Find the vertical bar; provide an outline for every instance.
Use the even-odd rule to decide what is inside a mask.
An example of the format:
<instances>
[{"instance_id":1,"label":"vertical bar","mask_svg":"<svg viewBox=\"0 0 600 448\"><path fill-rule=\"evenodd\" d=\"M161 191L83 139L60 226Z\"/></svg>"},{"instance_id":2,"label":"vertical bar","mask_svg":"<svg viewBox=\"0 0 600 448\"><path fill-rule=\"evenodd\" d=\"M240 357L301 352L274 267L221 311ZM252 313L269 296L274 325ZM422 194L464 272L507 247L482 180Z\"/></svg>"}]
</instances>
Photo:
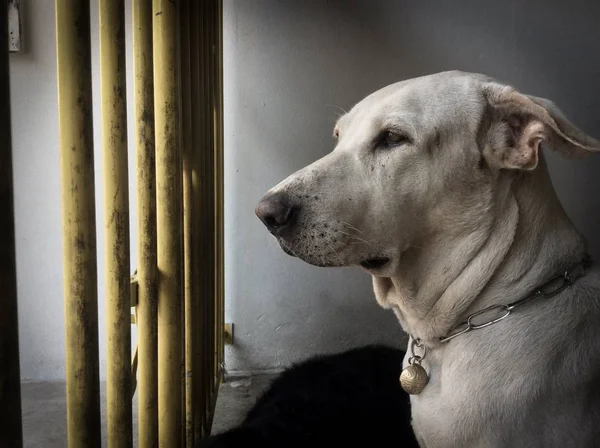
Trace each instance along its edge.
<instances>
[{"instance_id":1,"label":"vertical bar","mask_svg":"<svg viewBox=\"0 0 600 448\"><path fill-rule=\"evenodd\" d=\"M212 421L215 402L216 402L218 368L217 361L217 317L218 275L218 262L219 258L218 249L218 240L219 236L218 225L218 177L216 145L217 144L216 109L217 88L216 65L216 32L217 28L216 17L216 0L210 0L210 30L211 34L210 57L211 64L210 68L211 80L210 84L211 94L211 119L210 123L211 127L211 145L209 149L211 154L212 186L211 184L212 198L212 251L211 255L212 261L212 288L210 301L211 303L211 385L212 393L210 406L211 420Z\"/></svg>"},{"instance_id":2,"label":"vertical bar","mask_svg":"<svg viewBox=\"0 0 600 448\"><path fill-rule=\"evenodd\" d=\"M192 57L191 32L193 27L190 0L182 0L180 4L181 58L182 117L183 191L184 281L184 289L185 365L185 420L184 425L186 446L191 448L194 443L193 437L194 433L193 423L194 419L194 400L193 393L194 381L193 370L194 348L193 327L196 322L193 312L193 246L192 213L193 205L192 172L192 89L191 61Z\"/></svg>"},{"instance_id":3,"label":"vertical bar","mask_svg":"<svg viewBox=\"0 0 600 448\"><path fill-rule=\"evenodd\" d=\"M156 171L157 193L157 259L159 276L158 287L158 401L159 447L176 447L181 445L181 433L180 428L182 412L181 393L182 336L181 329L182 274L181 270L182 250L181 233L182 229L181 178L181 152L179 136L179 100L177 54L177 4L169 0L153 0L153 40L154 62Z\"/></svg>"},{"instance_id":4,"label":"vertical bar","mask_svg":"<svg viewBox=\"0 0 600 448\"><path fill-rule=\"evenodd\" d=\"M197 238L193 241L194 261L193 290L194 303L193 308L194 320L193 375L193 382L194 408L193 419L194 443L198 444L202 436L203 406L202 369L203 363L202 352L202 330L204 326L201 310L202 302L202 268L203 264L202 241L202 190L201 154L203 133L202 128L202 73L201 69L202 49L202 8L198 1L191 1L190 18L192 22L191 29L191 35L192 39L190 67L191 71L192 102L193 144L193 155L192 159L193 167L192 175L193 201L193 233Z\"/></svg>"},{"instance_id":5,"label":"vertical bar","mask_svg":"<svg viewBox=\"0 0 600 448\"><path fill-rule=\"evenodd\" d=\"M212 239L210 224L210 213L203 213L203 218L201 234L202 238L203 277L202 296L202 340L203 414L203 433L207 432L209 427L208 414L211 393L210 386L210 317L209 310L211 273L211 252L210 248ZM203 114L202 118L203 138L201 151L202 195L202 210L211 210L210 201L210 167L208 158L210 145L209 128L210 117L209 102L209 72L210 68L209 61L209 19L208 2L202 2L202 29L203 33L202 66L202 102Z\"/></svg>"},{"instance_id":6,"label":"vertical bar","mask_svg":"<svg viewBox=\"0 0 600 448\"><path fill-rule=\"evenodd\" d=\"M73 447L100 447L100 404L99 399L97 278L93 136L91 70L90 23L90 6L88 1L72 0L56 0L56 24L58 91L62 197L66 350L68 446Z\"/></svg>"},{"instance_id":7,"label":"vertical bar","mask_svg":"<svg viewBox=\"0 0 600 448\"><path fill-rule=\"evenodd\" d=\"M152 0L133 0L134 89L137 179L138 243L139 250L137 323L138 333L138 440L140 448L153 448L158 446L158 385L157 310L158 296L156 206L156 186L153 65Z\"/></svg>"},{"instance_id":8,"label":"vertical bar","mask_svg":"<svg viewBox=\"0 0 600 448\"><path fill-rule=\"evenodd\" d=\"M8 10L5 5L0 11L0 131L0 143L0 233L3 237L3 243L0 247L0 420L0 446L18 448L22 447L22 435L18 327L14 216L11 130L9 72L8 33Z\"/></svg>"},{"instance_id":9,"label":"vertical bar","mask_svg":"<svg viewBox=\"0 0 600 448\"><path fill-rule=\"evenodd\" d=\"M220 116L219 112L220 102L219 57L219 38L220 28L219 21L220 17L219 12L219 0L214 0L214 12L213 16L214 24L214 42L213 46L214 76L214 149L215 215L215 294L214 301L215 315L214 320L215 332L214 348L215 368L215 401L213 404L213 412L216 401L216 396L220 382L220 344L221 338L220 315L221 277L222 264L221 243L222 232L221 221L222 189L221 157L220 138Z\"/></svg>"},{"instance_id":10,"label":"vertical bar","mask_svg":"<svg viewBox=\"0 0 600 448\"><path fill-rule=\"evenodd\" d=\"M106 244L106 319L107 341L107 421L109 446L127 448L132 446L131 377L130 368L131 364L130 283L129 204L127 138L124 0L99 0L101 96L102 147L104 166L104 193Z\"/></svg>"},{"instance_id":11,"label":"vertical bar","mask_svg":"<svg viewBox=\"0 0 600 448\"><path fill-rule=\"evenodd\" d=\"M214 240L213 217L213 189L212 144L212 74L211 47L212 43L211 32L211 0L206 1L206 72L206 96L205 100L206 114L206 144L204 151L206 155L205 176L207 180L206 192L207 210L206 237L207 241L207 263L208 267L207 286L207 294L205 298L206 310L206 341L207 347L205 355L207 366L207 400L206 404L207 422L207 427L211 428L210 415L210 409L212 398L212 362L213 358L212 347L212 315L211 310L214 280L213 275L214 257L213 246Z\"/></svg>"},{"instance_id":12,"label":"vertical bar","mask_svg":"<svg viewBox=\"0 0 600 448\"><path fill-rule=\"evenodd\" d=\"M216 16L216 0L211 0L211 46L210 50L211 60L211 144L212 186L212 192L213 206L212 211L213 217L212 221L213 229L212 235L213 243L212 251L213 265L213 270L212 279L213 287L211 297L211 347L212 369L211 374L212 378L211 385L213 392L213 397L211 401L211 420L212 418L216 393L218 372L217 357L217 309L218 285L218 262L219 258L218 247L219 230L218 229L218 196L219 192L218 183L217 148L217 132L216 100L217 96L216 57L216 33L217 29Z\"/></svg>"},{"instance_id":13,"label":"vertical bar","mask_svg":"<svg viewBox=\"0 0 600 448\"><path fill-rule=\"evenodd\" d=\"M184 71L183 65L186 58L184 48L186 45L184 33L185 21L185 16L189 11L189 5L183 5L191 0L178 0L176 39L178 76L177 81L179 104L180 109L179 132L182 169L180 197L181 205L181 220L182 225L180 237L182 250L181 254L180 267L182 276L181 282L182 303L180 307L181 317L180 315L181 339L181 362L180 366L181 386L180 392L181 408L181 420L179 424L181 442L185 447L186 441L186 378L186 339L185 316L185 284L186 280L185 275L185 237L185 194L184 190L185 184L183 166L186 148L185 149L186 132L184 122L188 98L184 98L184 88L183 81L187 75Z\"/></svg>"},{"instance_id":14,"label":"vertical bar","mask_svg":"<svg viewBox=\"0 0 600 448\"><path fill-rule=\"evenodd\" d=\"M220 381L220 373L221 369L220 360L220 342L221 338L219 317L220 313L220 299L221 287L220 283L221 273L221 262L220 241L222 232L220 220L221 218L220 208L222 199L221 194L220 151L220 135L219 128L220 124L219 109L220 90L219 75L219 0L214 0L214 53L213 57L214 61L214 130L215 134L214 138L215 206L215 295L214 299L215 305L215 315L214 319L215 331L214 351L215 363L215 388L217 392Z\"/></svg>"},{"instance_id":15,"label":"vertical bar","mask_svg":"<svg viewBox=\"0 0 600 448\"><path fill-rule=\"evenodd\" d=\"M219 265L220 272L219 279L219 349L219 364L220 368L219 377L219 382L223 381L224 369L224 330L225 318L224 312L225 278L224 235L224 135L223 86L223 0L218 0L218 103L218 133L219 139L218 146L219 154L218 152L219 163L218 172L220 177L219 182L219 229L220 233L219 244L219 254L220 252Z\"/></svg>"},{"instance_id":16,"label":"vertical bar","mask_svg":"<svg viewBox=\"0 0 600 448\"><path fill-rule=\"evenodd\" d=\"M216 196L216 213L217 217L216 224L217 265L215 309L216 307L215 327L216 325L215 357L217 366L216 373L216 390L218 391L221 380L222 365L221 354L222 331L221 312L222 276L223 265L222 248L221 242L223 235L222 219L223 191L222 185L223 181L223 174L221 168L222 157L221 136L220 130L221 126L220 106L221 100L220 65L220 35L221 31L220 18L220 0L215 0L215 135L215 158L217 193Z\"/></svg>"},{"instance_id":17,"label":"vertical bar","mask_svg":"<svg viewBox=\"0 0 600 448\"><path fill-rule=\"evenodd\" d=\"M220 188L218 137L218 33L218 0L212 0L213 7L212 16L212 72L213 79L212 82L212 118L213 140L211 149L213 154L213 188L214 206L213 213L214 231L213 235L214 241L214 272L213 276L214 280L213 307L213 357L214 361L213 372L213 387L215 391L212 407L213 414L216 401L216 393L218 392L219 362L218 350L219 332L218 318L219 308L218 309L220 288L219 289L220 262L219 241L220 237L219 218Z\"/></svg>"},{"instance_id":18,"label":"vertical bar","mask_svg":"<svg viewBox=\"0 0 600 448\"><path fill-rule=\"evenodd\" d=\"M214 157L213 146L214 131L213 114L213 62L212 53L213 37L212 0L207 1L207 74L208 78L207 83L207 134L208 143L206 148L207 154L207 176L209 180L208 190L207 191L209 195L208 200L209 205L208 224L209 232L207 236L209 244L209 251L208 256L210 268L208 283L209 293L207 299L207 327L208 348L207 352L208 372L208 383L209 393L207 407L208 419L208 426L211 427L212 419L211 410L214 391L214 352L213 348L214 328L214 314L213 310L214 298L214 268L215 264L214 253L214 171L213 159Z\"/></svg>"}]
</instances>

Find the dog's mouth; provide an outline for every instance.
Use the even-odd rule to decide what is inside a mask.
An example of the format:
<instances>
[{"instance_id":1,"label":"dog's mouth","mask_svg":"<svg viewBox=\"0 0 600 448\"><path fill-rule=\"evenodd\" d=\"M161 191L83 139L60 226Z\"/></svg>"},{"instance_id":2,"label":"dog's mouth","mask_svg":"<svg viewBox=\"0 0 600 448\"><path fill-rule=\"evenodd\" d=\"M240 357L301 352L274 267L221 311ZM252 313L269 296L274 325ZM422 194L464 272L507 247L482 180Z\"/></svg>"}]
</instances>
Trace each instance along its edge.
<instances>
[{"instance_id":1,"label":"dog's mouth","mask_svg":"<svg viewBox=\"0 0 600 448\"><path fill-rule=\"evenodd\" d=\"M385 266L390 260L389 258L385 257L376 257L378 258L374 258L366 260L360 263L361 266L366 269L370 270L374 270L379 269Z\"/></svg>"},{"instance_id":2,"label":"dog's mouth","mask_svg":"<svg viewBox=\"0 0 600 448\"><path fill-rule=\"evenodd\" d=\"M351 262L344 263L339 254L334 251L336 255L336 260L332 259L326 255L325 257L320 257L311 253L304 254L302 251L298 252L295 248L293 250L287 242L279 238L278 239L279 244L283 252L292 257L298 258L312 265L323 267L345 267L353 265L356 266L357 264L363 268L369 271L376 271L384 267L390 263L391 259L388 257L381 256L370 258L356 264Z\"/></svg>"}]
</instances>

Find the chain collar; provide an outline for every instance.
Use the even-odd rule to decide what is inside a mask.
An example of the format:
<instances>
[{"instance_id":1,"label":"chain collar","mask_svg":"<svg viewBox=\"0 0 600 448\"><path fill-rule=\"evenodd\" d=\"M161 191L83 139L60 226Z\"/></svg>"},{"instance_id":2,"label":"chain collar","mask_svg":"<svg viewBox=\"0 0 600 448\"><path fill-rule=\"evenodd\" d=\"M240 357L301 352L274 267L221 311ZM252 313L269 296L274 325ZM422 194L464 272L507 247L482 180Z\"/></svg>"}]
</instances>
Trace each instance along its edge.
<instances>
[{"instance_id":1,"label":"chain collar","mask_svg":"<svg viewBox=\"0 0 600 448\"><path fill-rule=\"evenodd\" d=\"M520 300L507 304L498 304L487 307L468 316L467 320L456 326L445 336L438 338L440 342L445 343L461 335L471 331L487 327L504 319L509 316L514 309L535 299L548 299L558 294L570 286L585 273L585 269L589 266L590 262L589 257L586 257L565 270L563 274L553 278L545 283L531 294ZM426 351L426 347L422 342L420 338L415 338L410 334L412 340L411 347L411 351L415 359L420 361L425 357ZM415 346L423 350L422 356L415 356ZM487 319L477 322L474 320L478 317L488 315Z\"/></svg>"}]
</instances>

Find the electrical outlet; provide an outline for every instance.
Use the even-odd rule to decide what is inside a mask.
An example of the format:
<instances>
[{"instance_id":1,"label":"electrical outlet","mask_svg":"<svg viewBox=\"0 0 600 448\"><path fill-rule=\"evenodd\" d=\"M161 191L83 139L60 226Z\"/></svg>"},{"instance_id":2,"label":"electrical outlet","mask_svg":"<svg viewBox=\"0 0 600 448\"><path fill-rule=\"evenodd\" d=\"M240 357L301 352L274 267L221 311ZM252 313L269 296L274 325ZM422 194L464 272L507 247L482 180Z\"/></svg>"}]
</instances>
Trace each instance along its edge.
<instances>
[{"instance_id":1,"label":"electrical outlet","mask_svg":"<svg viewBox=\"0 0 600 448\"><path fill-rule=\"evenodd\" d=\"M234 340L233 323L225 323L224 328L224 341L226 345L232 345Z\"/></svg>"}]
</instances>

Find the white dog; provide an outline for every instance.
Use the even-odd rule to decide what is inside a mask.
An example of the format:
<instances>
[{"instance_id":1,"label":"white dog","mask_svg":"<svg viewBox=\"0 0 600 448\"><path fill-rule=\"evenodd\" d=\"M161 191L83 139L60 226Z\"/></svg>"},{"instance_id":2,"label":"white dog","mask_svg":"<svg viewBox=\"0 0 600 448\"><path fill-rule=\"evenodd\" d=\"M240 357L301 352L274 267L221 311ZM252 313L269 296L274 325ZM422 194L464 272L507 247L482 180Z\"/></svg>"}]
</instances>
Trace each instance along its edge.
<instances>
[{"instance_id":1,"label":"white dog","mask_svg":"<svg viewBox=\"0 0 600 448\"><path fill-rule=\"evenodd\" d=\"M372 275L376 300L384 307L393 309L411 339L404 367L413 366L424 379L411 390L413 427L421 445L428 448L481 447L600 447L600 272L587 261L585 240L574 227L558 201L545 164L542 146L572 157L600 150L600 142L579 130L548 100L526 95L485 76L459 72L445 72L393 84L368 96L341 118L333 130L338 142L333 152L287 178L264 197L255 210L286 252L317 266L361 266Z\"/></svg>"}]
</instances>

